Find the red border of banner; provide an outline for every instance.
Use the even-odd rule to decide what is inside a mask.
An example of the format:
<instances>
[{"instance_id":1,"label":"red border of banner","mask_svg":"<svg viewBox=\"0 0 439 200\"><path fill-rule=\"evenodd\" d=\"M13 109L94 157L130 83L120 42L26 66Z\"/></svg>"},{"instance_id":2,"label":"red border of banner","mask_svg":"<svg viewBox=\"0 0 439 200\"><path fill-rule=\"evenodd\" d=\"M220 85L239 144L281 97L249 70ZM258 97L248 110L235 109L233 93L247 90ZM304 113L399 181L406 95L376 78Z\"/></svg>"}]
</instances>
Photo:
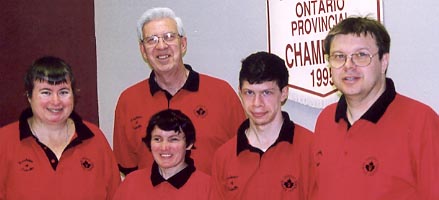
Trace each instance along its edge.
<instances>
[{"instance_id":1,"label":"red border of banner","mask_svg":"<svg viewBox=\"0 0 439 200\"><path fill-rule=\"evenodd\" d=\"M324 94L320 93L304 88L294 85L288 84L289 87L294 89L308 93L314 95L321 97L326 97L335 93L339 90L335 89L329 92ZM271 52L271 43L270 39L271 39L270 25L269 0L267 0L267 23L268 29L267 33L268 37L268 52ZM380 5L380 0L377 0L377 19L382 22L381 20Z\"/></svg>"}]
</instances>

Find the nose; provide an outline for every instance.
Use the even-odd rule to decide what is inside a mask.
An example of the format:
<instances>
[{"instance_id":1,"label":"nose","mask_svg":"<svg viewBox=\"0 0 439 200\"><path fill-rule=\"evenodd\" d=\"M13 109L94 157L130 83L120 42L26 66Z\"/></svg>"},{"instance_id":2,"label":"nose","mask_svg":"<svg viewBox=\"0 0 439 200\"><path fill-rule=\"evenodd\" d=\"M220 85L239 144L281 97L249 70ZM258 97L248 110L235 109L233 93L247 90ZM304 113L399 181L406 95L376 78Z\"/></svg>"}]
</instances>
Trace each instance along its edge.
<instances>
[{"instance_id":1,"label":"nose","mask_svg":"<svg viewBox=\"0 0 439 200\"><path fill-rule=\"evenodd\" d=\"M262 96L262 94L255 94L253 101L253 105L257 107L263 105Z\"/></svg>"},{"instance_id":2,"label":"nose","mask_svg":"<svg viewBox=\"0 0 439 200\"><path fill-rule=\"evenodd\" d=\"M354 63L352 55L347 57L344 65L342 66L346 69L350 69L356 67L356 64Z\"/></svg>"},{"instance_id":3,"label":"nose","mask_svg":"<svg viewBox=\"0 0 439 200\"><path fill-rule=\"evenodd\" d=\"M168 47L168 45L164 40L162 37L160 37L156 45L156 48L159 49L163 49Z\"/></svg>"},{"instance_id":4,"label":"nose","mask_svg":"<svg viewBox=\"0 0 439 200\"><path fill-rule=\"evenodd\" d=\"M58 94L54 94L53 96L52 94L52 99L51 99L53 104L58 104L60 101L60 96Z\"/></svg>"},{"instance_id":5,"label":"nose","mask_svg":"<svg viewBox=\"0 0 439 200\"><path fill-rule=\"evenodd\" d=\"M163 141L160 145L160 149L163 150L167 150L169 146L168 142L167 141Z\"/></svg>"}]
</instances>

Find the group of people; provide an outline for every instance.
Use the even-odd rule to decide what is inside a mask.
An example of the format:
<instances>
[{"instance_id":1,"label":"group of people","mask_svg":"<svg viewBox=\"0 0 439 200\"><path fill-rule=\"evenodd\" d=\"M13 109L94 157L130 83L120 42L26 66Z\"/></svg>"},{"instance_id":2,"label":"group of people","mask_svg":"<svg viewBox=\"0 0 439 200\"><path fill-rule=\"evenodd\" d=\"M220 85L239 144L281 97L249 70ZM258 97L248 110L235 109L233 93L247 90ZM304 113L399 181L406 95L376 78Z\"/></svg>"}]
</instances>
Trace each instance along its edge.
<instances>
[{"instance_id":1,"label":"group of people","mask_svg":"<svg viewBox=\"0 0 439 200\"><path fill-rule=\"evenodd\" d=\"M146 11L139 19L137 29L141 55L153 70L148 78L130 87L120 95L115 111L113 150L97 126L82 119L74 110L76 90L72 68L60 58L48 56L37 59L25 74L25 93L30 106L22 112L18 121L0 128L0 200L29 199L231 199L370 200L408 199L434 200L439 198L439 115L426 105L397 93L392 79L386 77L390 56L390 37L384 26L377 21L366 17L349 17L334 26L324 40L325 52L335 86L342 94L339 101L324 108L318 117L314 132L294 123L282 108L288 96L288 72L283 59L269 52L256 52L243 59L239 75L238 96L227 82L195 71L190 65L182 63L187 49L187 38L181 21L170 8L154 8Z\"/></svg>"}]
</instances>

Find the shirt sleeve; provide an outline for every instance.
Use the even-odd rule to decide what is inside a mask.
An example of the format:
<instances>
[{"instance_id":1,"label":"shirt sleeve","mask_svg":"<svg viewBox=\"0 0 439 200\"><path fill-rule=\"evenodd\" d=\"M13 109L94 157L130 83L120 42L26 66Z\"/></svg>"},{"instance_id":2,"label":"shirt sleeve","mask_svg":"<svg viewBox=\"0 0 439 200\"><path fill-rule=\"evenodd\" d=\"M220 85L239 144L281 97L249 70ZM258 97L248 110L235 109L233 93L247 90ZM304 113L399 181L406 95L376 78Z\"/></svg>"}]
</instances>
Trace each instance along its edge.
<instances>
[{"instance_id":1,"label":"shirt sleeve","mask_svg":"<svg viewBox=\"0 0 439 200\"><path fill-rule=\"evenodd\" d=\"M425 118L421 119L422 124L420 128L419 132L412 132L412 137L420 137L420 139L414 139L411 141L419 141L415 144L413 144L413 151L416 158L413 164L416 166L417 182L418 183L417 190L419 193L420 199L431 200L435 199L439 199L439 181L438 183L439 177L439 117L433 110L429 110L431 111L426 113Z\"/></svg>"}]
</instances>

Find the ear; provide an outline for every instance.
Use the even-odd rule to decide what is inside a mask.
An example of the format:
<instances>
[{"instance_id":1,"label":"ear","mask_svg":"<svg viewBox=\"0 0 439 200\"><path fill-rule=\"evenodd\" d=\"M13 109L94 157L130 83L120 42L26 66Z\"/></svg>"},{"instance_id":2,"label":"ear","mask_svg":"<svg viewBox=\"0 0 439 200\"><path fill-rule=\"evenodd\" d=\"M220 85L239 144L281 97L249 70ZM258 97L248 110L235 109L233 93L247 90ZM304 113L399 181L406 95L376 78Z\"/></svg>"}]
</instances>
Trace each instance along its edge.
<instances>
[{"instance_id":1,"label":"ear","mask_svg":"<svg viewBox=\"0 0 439 200\"><path fill-rule=\"evenodd\" d=\"M185 55L187 50L187 37L184 36L180 38L181 40L181 44L180 46L182 54Z\"/></svg>"},{"instance_id":2,"label":"ear","mask_svg":"<svg viewBox=\"0 0 439 200\"><path fill-rule=\"evenodd\" d=\"M288 86L284 86L281 91L281 98L282 102L285 102L287 100L288 96L289 87Z\"/></svg>"},{"instance_id":3,"label":"ear","mask_svg":"<svg viewBox=\"0 0 439 200\"><path fill-rule=\"evenodd\" d=\"M193 143L192 143L186 147L186 150L191 150L193 146Z\"/></svg>"},{"instance_id":4,"label":"ear","mask_svg":"<svg viewBox=\"0 0 439 200\"><path fill-rule=\"evenodd\" d=\"M28 92L26 92L26 96L29 103L31 103L31 98Z\"/></svg>"},{"instance_id":5,"label":"ear","mask_svg":"<svg viewBox=\"0 0 439 200\"><path fill-rule=\"evenodd\" d=\"M140 40L139 42L139 48L142 56L145 62L146 61L147 63L147 56L146 49L142 42Z\"/></svg>"},{"instance_id":6,"label":"ear","mask_svg":"<svg viewBox=\"0 0 439 200\"><path fill-rule=\"evenodd\" d=\"M383 56L381 60L381 73L385 74L387 70L389 63L390 57L389 53L385 53L384 55L383 53Z\"/></svg>"}]
</instances>

